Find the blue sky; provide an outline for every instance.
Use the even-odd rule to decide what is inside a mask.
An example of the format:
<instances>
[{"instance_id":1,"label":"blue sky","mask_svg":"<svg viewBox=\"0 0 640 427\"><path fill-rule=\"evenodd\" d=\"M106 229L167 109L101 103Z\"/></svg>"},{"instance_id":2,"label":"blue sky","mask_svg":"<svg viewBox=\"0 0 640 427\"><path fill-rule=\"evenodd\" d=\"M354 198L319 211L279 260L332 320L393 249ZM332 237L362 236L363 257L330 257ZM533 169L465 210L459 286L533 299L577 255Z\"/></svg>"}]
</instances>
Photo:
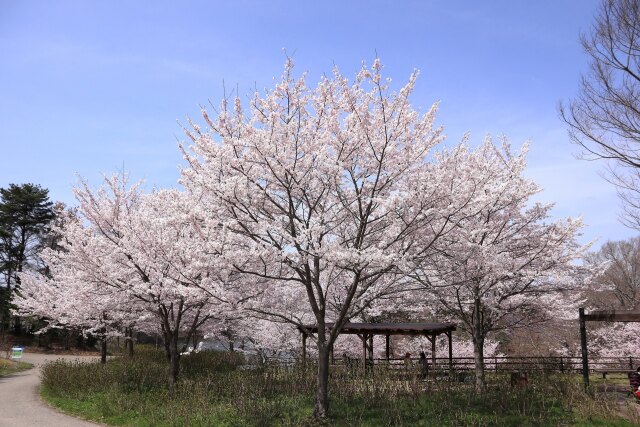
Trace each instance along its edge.
<instances>
[{"instance_id":1,"label":"blue sky","mask_svg":"<svg viewBox=\"0 0 640 427\"><path fill-rule=\"evenodd\" d=\"M426 109L435 101L442 101L437 121L445 127L449 145L456 142L468 131L476 144L487 134L507 135L515 146L532 140L527 174L545 188L539 200L556 202L555 217L583 215L587 225L583 241L627 238L636 234L618 223L619 204L613 187L599 176L605 165L575 159L578 147L571 145L557 111L558 102L574 95L587 62L578 41L580 32L588 30L597 6L596 0L556 1L332 1L322 2L284 1L174 2L16 1L0 0L0 123L1 165L0 184L34 182L50 189L52 199L73 204L71 189L78 173L97 185L102 174L124 169L135 179L145 179L149 187L175 186L181 159L175 142L183 136L176 120L184 121L187 116L199 118L199 105L219 102L223 85L247 94L254 85L268 88L280 73L285 59L282 48L294 57L298 71L308 71L312 82L336 64L349 76L365 61L371 62L377 52L385 66L385 73L401 85L415 67L422 72L413 100L414 106Z\"/></svg>"}]
</instances>

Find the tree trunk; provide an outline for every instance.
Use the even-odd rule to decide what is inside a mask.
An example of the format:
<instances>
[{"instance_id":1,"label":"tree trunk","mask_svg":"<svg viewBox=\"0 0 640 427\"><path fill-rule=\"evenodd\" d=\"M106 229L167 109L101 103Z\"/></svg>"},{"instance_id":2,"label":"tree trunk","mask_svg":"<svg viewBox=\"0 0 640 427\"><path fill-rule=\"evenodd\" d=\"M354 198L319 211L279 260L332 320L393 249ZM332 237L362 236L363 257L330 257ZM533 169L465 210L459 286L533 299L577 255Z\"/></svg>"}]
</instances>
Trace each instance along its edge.
<instances>
[{"instance_id":1,"label":"tree trunk","mask_svg":"<svg viewBox=\"0 0 640 427\"><path fill-rule=\"evenodd\" d=\"M475 388L476 392L482 392L486 389L485 374L485 369L483 349L484 345L484 337L478 336L473 337L474 352L475 374Z\"/></svg>"},{"instance_id":2,"label":"tree trunk","mask_svg":"<svg viewBox=\"0 0 640 427\"><path fill-rule=\"evenodd\" d=\"M14 334L18 336L22 334L22 328L21 319L19 316L15 316L14 319Z\"/></svg>"},{"instance_id":3,"label":"tree trunk","mask_svg":"<svg viewBox=\"0 0 640 427\"><path fill-rule=\"evenodd\" d=\"M180 355L178 351L178 335L177 330L171 340L169 358L169 389L172 396L174 394L179 373L180 365Z\"/></svg>"},{"instance_id":4,"label":"tree trunk","mask_svg":"<svg viewBox=\"0 0 640 427\"><path fill-rule=\"evenodd\" d=\"M164 323L164 321L161 325L162 336L163 340L163 345L165 350L165 354L167 358L167 362L171 360L171 356L170 347L171 338L170 332L165 328Z\"/></svg>"},{"instance_id":5,"label":"tree trunk","mask_svg":"<svg viewBox=\"0 0 640 427\"><path fill-rule=\"evenodd\" d=\"M165 351L168 363L168 382L170 394L173 395L175 391L179 370L180 355L178 349L178 335L177 331L169 331L165 328L163 331L163 338L165 347Z\"/></svg>"},{"instance_id":6,"label":"tree trunk","mask_svg":"<svg viewBox=\"0 0 640 427\"><path fill-rule=\"evenodd\" d=\"M474 350L475 378L475 390L479 393L484 391L486 387L485 376L484 353L484 343L485 335L484 322L481 298L480 297L480 287L478 283L475 289L475 294L473 312L473 316L471 328L471 332Z\"/></svg>"},{"instance_id":7,"label":"tree trunk","mask_svg":"<svg viewBox=\"0 0 640 427\"><path fill-rule=\"evenodd\" d=\"M329 348L326 343L318 344L318 366L317 387L314 405L314 417L317 418L323 419L327 417L329 412L329 396L328 392L329 372L329 361L330 353Z\"/></svg>"},{"instance_id":8,"label":"tree trunk","mask_svg":"<svg viewBox=\"0 0 640 427\"><path fill-rule=\"evenodd\" d=\"M128 356L131 357L134 355L133 331L133 329L132 328L128 328L126 332L126 345Z\"/></svg>"},{"instance_id":9,"label":"tree trunk","mask_svg":"<svg viewBox=\"0 0 640 427\"><path fill-rule=\"evenodd\" d=\"M11 295L11 287L12 285L11 280L14 273L11 266L11 262L9 262L8 265L6 276L6 283L5 285L8 292L9 299L10 301Z\"/></svg>"},{"instance_id":10,"label":"tree trunk","mask_svg":"<svg viewBox=\"0 0 640 427\"><path fill-rule=\"evenodd\" d=\"M79 349L83 349L85 346L84 341L84 337L82 333L76 333L76 347ZM38 338L38 346L40 346L40 338Z\"/></svg>"},{"instance_id":11,"label":"tree trunk","mask_svg":"<svg viewBox=\"0 0 640 427\"><path fill-rule=\"evenodd\" d=\"M134 355L134 344L132 339L130 339L127 343L128 356L131 357L135 356Z\"/></svg>"},{"instance_id":12,"label":"tree trunk","mask_svg":"<svg viewBox=\"0 0 640 427\"><path fill-rule=\"evenodd\" d=\"M101 340L101 349L100 347L101 353L101 364L106 364L107 358L107 339L104 335Z\"/></svg>"},{"instance_id":13,"label":"tree trunk","mask_svg":"<svg viewBox=\"0 0 640 427\"><path fill-rule=\"evenodd\" d=\"M162 329L166 355L168 362L168 382L170 395L174 395L179 372L180 355L178 349L178 330L172 330L169 326L168 319L165 319L166 326Z\"/></svg>"}]
</instances>

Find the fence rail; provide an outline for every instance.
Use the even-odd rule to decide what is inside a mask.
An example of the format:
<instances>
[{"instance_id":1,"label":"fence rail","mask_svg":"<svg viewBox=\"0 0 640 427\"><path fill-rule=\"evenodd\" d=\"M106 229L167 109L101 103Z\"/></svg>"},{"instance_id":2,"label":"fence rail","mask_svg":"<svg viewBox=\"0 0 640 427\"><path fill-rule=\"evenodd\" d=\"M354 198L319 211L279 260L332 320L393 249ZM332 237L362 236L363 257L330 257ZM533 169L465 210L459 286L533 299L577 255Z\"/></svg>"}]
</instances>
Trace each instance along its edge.
<instances>
[{"instance_id":1,"label":"fence rail","mask_svg":"<svg viewBox=\"0 0 640 427\"><path fill-rule=\"evenodd\" d=\"M485 357L485 370L499 372L528 371L533 372L538 371L545 372L578 373L582 372L582 359L578 357L551 356L545 357L523 356L502 356L498 357ZM589 370L594 373L608 370L617 371L628 371L635 370L640 364L640 357L601 357L589 359ZM473 370L475 366L474 357L453 357L452 362L453 369L458 371ZM366 360L370 364L381 366L404 367L406 362L404 358L377 358ZM347 362L342 358L336 357L332 363L336 365L343 365L347 363L351 365L361 364L361 359L355 358L349 358ZM449 358L437 357L436 362L436 370L449 370ZM417 366L420 360L416 358L411 358L412 364ZM427 358L430 367L433 359Z\"/></svg>"}]
</instances>

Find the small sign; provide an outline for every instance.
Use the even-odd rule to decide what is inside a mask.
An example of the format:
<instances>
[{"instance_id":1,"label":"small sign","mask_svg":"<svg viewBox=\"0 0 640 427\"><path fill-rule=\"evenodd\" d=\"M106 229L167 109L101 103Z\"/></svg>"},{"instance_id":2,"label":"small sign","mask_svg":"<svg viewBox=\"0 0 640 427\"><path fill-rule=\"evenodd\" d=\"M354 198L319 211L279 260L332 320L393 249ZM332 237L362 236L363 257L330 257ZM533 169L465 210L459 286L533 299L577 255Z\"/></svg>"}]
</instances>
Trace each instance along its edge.
<instances>
[{"instance_id":1,"label":"small sign","mask_svg":"<svg viewBox=\"0 0 640 427\"><path fill-rule=\"evenodd\" d=\"M21 359L23 354L24 349L21 347L12 347L11 350L11 359Z\"/></svg>"}]
</instances>

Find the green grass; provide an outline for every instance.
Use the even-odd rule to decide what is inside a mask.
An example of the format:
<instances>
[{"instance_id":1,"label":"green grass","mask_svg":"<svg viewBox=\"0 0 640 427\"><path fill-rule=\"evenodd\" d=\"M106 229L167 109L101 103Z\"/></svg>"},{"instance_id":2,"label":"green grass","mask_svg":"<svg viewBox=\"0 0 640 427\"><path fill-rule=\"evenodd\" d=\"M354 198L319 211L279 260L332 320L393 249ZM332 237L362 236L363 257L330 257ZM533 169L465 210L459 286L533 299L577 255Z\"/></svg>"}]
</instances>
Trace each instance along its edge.
<instances>
[{"instance_id":1,"label":"green grass","mask_svg":"<svg viewBox=\"0 0 640 427\"><path fill-rule=\"evenodd\" d=\"M18 361L14 361L0 358L0 377L6 376L12 374L26 370L27 370L33 367L33 365L29 363Z\"/></svg>"},{"instance_id":2,"label":"green grass","mask_svg":"<svg viewBox=\"0 0 640 427\"><path fill-rule=\"evenodd\" d=\"M109 406L110 397L104 393L92 393L87 395L85 399L76 399L58 396L46 387L41 387L41 397L50 404L66 413L80 418L97 421L110 425L118 426L123 425L150 426L154 425L143 416L134 411L125 411L119 410L116 414Z\"/></svg>"},{"instance_id":3,"label":"green grass","mask_svg":"<svg viewBox=\"0 0 640 427\"><path fill-rule=\"evenodd\" d=\"M67 413L111 425L134 426L307 426L321 425L342 426L574 426L631 426L636 424L618 417L620 408L616 402L599 396L592 398L585 394L572 376L532 376L526 389L510 389L507 375L492 375L488 390L482 395L474 393L470 385L445 382L423 382L413 378L399 377L397 372L380 370L365 378L361 373L335 369L331 379L331 418L322 424L313 420L314 373L312 369L291 369L269 366L254 370L236 369L242 361L235 355L210 353L184 357L182 376L176 392L171 396L166 385L166 362L162 354L144 350L132 360L123 357L109 361L108 365L55 362L44 367L41 394L46 401Z\"/></svg>"},{"instance_id":4,"label":"green grass","mask_svg":"<svg viewBox=\"0 0 640 427\"><path fill-rule=\"evenodd\" d=\"M174 404L164 405L158 402L159 396L147 395L143 397L148 401L140 406L146 407L142 412L136 409L122 407L116 403L124 398L129 399L143 398L132 394L118 397L110 393L92 393L81 400L57 396L46 388L42 388L42 397L54 406L72 415L116 426L235 426L263 425L292 426L318 425L312 419L312 399L303 397L279 399L278 403L268 399L255 402L256 418L238 415L232 404L219 402L210 406L207 410L187 415L179 415L182 411ZM527 414L514 409L505 411L489 402L478 401L471 405L459 405L454 412L449 404L445 414L440 405L442 397L430 397L424 396L415 401L395 401L393 409L385 405L373 407L362 401L334 402L332 406L332 415L326 424L334 426L375 426L398 425L429 426L625 426L637 425L622 419L580 416L559 406L551 406L542 411L537 407ZM149 405L149 401L157 401L157 405ZM186 409L191 406L185 401ZM454 399L460 396L447 396Z\"/></svg>"}]
</instances>

